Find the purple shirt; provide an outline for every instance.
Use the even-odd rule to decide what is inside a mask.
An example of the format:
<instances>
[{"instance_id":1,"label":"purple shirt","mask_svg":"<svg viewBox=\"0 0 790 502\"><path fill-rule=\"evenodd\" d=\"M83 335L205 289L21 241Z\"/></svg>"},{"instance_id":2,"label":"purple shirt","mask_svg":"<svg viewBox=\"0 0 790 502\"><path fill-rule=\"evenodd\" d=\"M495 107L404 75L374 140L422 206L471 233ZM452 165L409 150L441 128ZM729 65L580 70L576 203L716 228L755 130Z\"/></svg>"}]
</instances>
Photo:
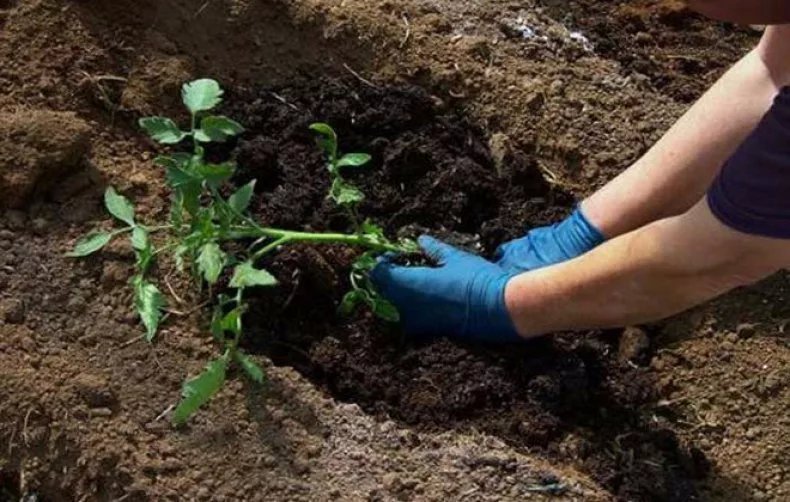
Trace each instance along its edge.
<instances>
[{"instance_id":1,"label":"purple shirt","mask_svg":"<svg viewBox=\"0 0 790 502\"><path fill-rule=\"evenodd\" d=\"M784 87L775 99L773 105L755 129L726 163L708 193L708 203L713 213L722 223L735 230L750 234L776 238L790 239L790 87Z\"/></svg>"}]
</instances>

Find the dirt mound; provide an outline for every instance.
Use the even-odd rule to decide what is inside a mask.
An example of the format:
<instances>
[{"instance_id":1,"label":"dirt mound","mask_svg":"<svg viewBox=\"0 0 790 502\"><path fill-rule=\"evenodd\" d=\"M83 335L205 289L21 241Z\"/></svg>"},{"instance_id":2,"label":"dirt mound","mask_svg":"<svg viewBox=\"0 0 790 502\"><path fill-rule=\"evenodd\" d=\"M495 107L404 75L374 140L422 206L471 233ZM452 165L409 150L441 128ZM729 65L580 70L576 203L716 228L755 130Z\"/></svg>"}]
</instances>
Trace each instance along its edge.
<instances>
[{"instance_id":1,"label":"dirt mound","mask_svg":"<svg viewBox=\"0 0 790 502\"><path fill-rule=\"evenodd\" d=\"M336 303L347 285L344 277L353 253L335 249L283 251L273 264L283 284L279 292L262 298L251 307L248 343L262 350L278 364L293 365L344 401L356 402L372 414L391 416L425 430L483 430L527 451L539 451L562 461L574 463L623 499L688 500L695 492L693 480L705 474L708 465L701 451L684 447L661 420L656 421L651 405L657 400L651 371L617 359L616 333L562 336L503 349L462 346L446 340L417 344L401 338L396 330L364 315L345 321L336 316ZM360 211L384 223L393 235L411 222L437 234L480 232L478 247L484 254L496 244L530 226L552 220L571 208L572 199L545 184L527 155L512 155L497 168L486 139L460 115L436 107L436 100L417 87L377 88L357 81L308 81L283 88L248 90L235 93L226 111L249 128L235 153L244 170L238 182L259 178L260 204L253 210L264 222L296 228L347 230L349 224L325 197L328 187L325 163L307 127L312 120L329 121L339 133L342 151L369 151L375 160L356 180L368 196Z\"/></svg>"},{"instance_id":2,"label":"dirt mound","mask_svg":"<svg viewBox=\"0 0 790 502\"><path fill-rule=\"evenodd\" d=\"M73 113L39 110L22 110L12 113L0 113L0 207L20 207L31 197L34 191L42 192L53 186L62 177L79 170L89 145L89 135L91 131L90 125Z\"/></svg>"}]
</instances>

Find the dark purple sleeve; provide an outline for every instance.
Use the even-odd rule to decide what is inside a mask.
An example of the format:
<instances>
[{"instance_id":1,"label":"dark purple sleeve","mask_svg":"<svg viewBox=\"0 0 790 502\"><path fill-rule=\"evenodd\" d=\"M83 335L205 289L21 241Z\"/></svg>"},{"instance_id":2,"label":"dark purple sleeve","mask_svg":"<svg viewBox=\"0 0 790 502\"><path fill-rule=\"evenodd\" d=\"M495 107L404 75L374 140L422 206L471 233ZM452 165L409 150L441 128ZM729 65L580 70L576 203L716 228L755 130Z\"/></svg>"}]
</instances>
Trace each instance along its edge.
<instances>
[{"instance_id":1,"label":"dark purple sleeve","mask_svg":"<svg viewBox=\"0 0 790 502\"><path fill-rule=\"evenodd\" d=\"M708 204L714 215L728 227L745 233L776 238L790 239L790 88L786 87L780 91L771 108L756 128L726 163L708 193Z\"/></svg>"}]
</instances>

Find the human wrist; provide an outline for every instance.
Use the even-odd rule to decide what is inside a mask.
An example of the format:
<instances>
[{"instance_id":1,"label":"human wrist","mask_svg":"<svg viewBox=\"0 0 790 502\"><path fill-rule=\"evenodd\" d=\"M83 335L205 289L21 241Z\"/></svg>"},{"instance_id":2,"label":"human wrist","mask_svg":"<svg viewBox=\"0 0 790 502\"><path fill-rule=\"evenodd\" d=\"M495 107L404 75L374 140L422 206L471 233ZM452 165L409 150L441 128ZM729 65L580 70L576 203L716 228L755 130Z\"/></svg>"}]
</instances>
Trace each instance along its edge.
<instances>
[{"instance_id":1,"label":"human wrist","mask_svg":"<svg viewBox=\"0 0 790 502\"><path fill-rule=\"evenodd\" d=\"M504 304L513 326L518 336L524 339L536 338L550 331L540 325L541 321L546 319L540 305L543 289L540 285L540 281L536 280L542 271L526 272L509 279L504 288L503 297Z\"/></svg>"}]
</instances>

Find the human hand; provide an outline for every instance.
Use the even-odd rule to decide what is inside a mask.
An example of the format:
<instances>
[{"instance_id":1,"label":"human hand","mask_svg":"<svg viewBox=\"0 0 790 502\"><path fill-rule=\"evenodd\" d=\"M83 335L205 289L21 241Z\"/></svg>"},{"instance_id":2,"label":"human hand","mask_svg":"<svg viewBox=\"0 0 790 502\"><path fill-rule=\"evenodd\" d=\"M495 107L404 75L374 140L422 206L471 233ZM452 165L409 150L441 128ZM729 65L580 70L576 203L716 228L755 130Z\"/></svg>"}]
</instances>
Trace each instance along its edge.
<instances>
[{"instance_id":1,"label":"human hand","mask_svg":"<svg viewBox=\"0 0 790 502\"><path fill-rule=\"evenodd\" d=\"M469 341L504 342L520 340L506 306L504 296L506 284L512 276L496 265L478 256L464 252L428 236L419 238L420 245L427 254L438 263L438 267L414 267L398 266L385 257L370 274L371 278L378 291L398 308L405 333L413 335L445 335Z\"/></svg>"},{"instance_id":2,"label":"human hand","mask_svg":"<svg viewBox=\"0 0 790 502\"><path fill-rule=\"evenodd\" d=\"M494 257L495 263L508 273L514 274L545 267L572 259L589 251L604 242L605 238L587 219L578 207L570 216L561 222L550 226L535 228L529 231L526 236L502 244L497 250Z\"/></svg>"}]
</instances>

